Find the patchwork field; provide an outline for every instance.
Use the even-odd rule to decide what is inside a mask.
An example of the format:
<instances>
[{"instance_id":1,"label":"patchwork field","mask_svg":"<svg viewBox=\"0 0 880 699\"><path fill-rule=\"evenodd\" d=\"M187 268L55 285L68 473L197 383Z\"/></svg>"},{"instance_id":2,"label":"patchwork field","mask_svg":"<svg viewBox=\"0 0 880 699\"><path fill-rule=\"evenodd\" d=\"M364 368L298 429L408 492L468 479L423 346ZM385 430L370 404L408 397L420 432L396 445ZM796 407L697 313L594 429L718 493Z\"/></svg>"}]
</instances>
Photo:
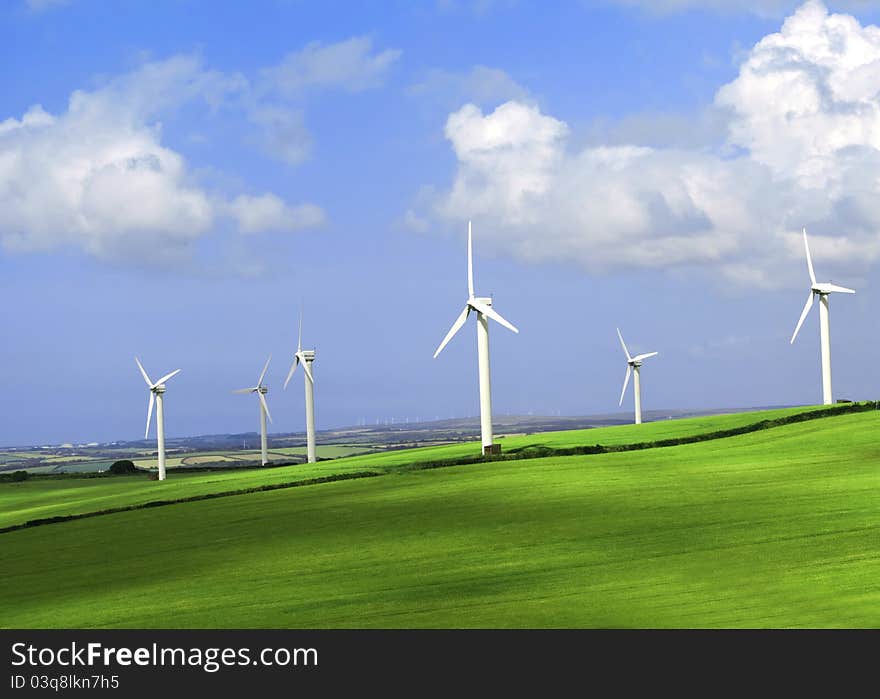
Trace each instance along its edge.
<instances>
[{"instance_id":1,"label":"patchwork field","mask_svg":"<svg viewBox=\"0 0 880 699\"><path fill-rule=\"evenodd\" d=\"M417 467L473 453L475 444L353 457L311 465L232 473L178 474L163 483L128 477L0 484L0 511L6 525L49 514L73 513L336 474L372 471L386 475L142 509L0 533L5 571L0 581L0 625L19 627L877 627L880 620L880 411L840 414L692 444L619 452L486 462L426 469ZM768 416L752 413L564 433L533 435L504 440L506 451L540 443L558 448L598 444L614 445L691 436L749 425Z\"/></svg>"}]
</instances>

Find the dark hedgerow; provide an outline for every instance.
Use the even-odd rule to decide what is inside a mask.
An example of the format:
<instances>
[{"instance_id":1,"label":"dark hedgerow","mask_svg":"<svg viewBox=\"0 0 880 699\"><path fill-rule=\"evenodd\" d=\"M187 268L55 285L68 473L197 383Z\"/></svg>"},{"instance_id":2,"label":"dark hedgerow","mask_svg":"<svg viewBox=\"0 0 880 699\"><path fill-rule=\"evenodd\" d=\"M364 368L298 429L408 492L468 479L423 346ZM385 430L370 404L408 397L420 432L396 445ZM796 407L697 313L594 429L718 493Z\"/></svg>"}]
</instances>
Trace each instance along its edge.
<instances>
[{"instance_id":1,"label":"dark hedgerow","mask_svg":"<svg viewBox=\"0 0 880 699\"><path fill-rule=\"evenodd\" d=\"M119 460L113 463L108 469L109 473L116 475L137 473L139 470L131 460L124 459L126 460Z\"/></svg>"}]
</instances>

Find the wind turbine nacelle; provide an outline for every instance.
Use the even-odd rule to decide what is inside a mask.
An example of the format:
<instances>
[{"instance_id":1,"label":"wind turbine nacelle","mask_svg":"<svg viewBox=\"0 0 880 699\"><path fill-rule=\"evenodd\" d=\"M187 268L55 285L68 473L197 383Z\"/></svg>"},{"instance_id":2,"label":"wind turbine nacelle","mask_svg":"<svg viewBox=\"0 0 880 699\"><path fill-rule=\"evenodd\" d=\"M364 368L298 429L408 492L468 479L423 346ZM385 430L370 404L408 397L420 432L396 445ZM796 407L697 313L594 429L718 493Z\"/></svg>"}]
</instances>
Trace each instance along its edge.
<instances>
[{"instance_id":1,"label":"wind turbine nacelle","mask_svg":"<svg viewBox=\"0 0 880 699\"><path fill-rule=\"evenodd\" d=\"M257 389L259 393L264 394L264 395L268 393L268 387L266 386L261 386Z\"/></svg>"},{"instance_id":2,"label":"wind turbine nacelle","mask_svg":"<svg viewBox=\"0 0 880 699\"><path fill-rule=\"evenodd\" d=\"M485 305L490 306L492 305L492 298L490 297L474 297L474 301L481 303Z\"/></svg>"},{"instance_id":3,"label":"wind turbine nacelle","mask_svg":"<svg viewBox=\"0 0 880 699\"><path fill-rule=\"evenodd\" d=\"M313 350L302 350L302 356L305 361L313 361L316 356L316 352Z\"/></svg>"},{"instance_id":4,"label":"wind turbine nacelle","mask_svg":"<svg viewBox=\"0 0 880 699\"><path fill-rule=\"evenodd\" d=\"M164 394L166 390L166 388L165 384L161 384L151 389L152 392L156 394Z\"/></svg>"}]
</instances>

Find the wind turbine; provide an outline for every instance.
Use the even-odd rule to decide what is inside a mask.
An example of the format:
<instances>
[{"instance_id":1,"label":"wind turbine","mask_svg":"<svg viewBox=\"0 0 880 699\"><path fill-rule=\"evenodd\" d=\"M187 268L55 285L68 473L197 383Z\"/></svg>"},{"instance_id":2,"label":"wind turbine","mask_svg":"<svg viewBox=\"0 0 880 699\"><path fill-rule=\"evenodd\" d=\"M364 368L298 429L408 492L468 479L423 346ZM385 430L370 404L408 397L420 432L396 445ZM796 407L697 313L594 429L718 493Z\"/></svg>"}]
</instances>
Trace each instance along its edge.
<instances>
[{"instance_id":1,"label":"wind turbine","mask_svg":"<svg viewBox=\"0 0 880 699\"><path fill-rule=\"evenodd\" d=\"M145 434L145 440L148 436L154 406L154 402L156 407L156 416L158 464L158 475L160 481L166 479L165 457L164 412L164 394L166 389L165 382L180 372L180 369L170 372L155 382L151 380L138 358L134 358L149 389L150 393L148 412Z\"/></svg>"},{"instance_id":2,"label":"wind turbine","mask_svg":"<svg viewBox=\"0 0 880 699\"><path fill-rule=\"evenodd\" d=\"M630 355L618 327L617 332L621 344L627 359L627 369L619 403L621 406L631 374L635 375L634 376L635 424L642 424L640 380L640 370L643 360L658 354L658 352L653 352L641 354L634 357Z\"/></svg>"},{"instance_id":3,"label":"wind turbine","mask_svg":"<svg viewBox=\"0 0 880 699\"><path fill-rule=\"evenodd\" d=\"M271 354L270 354L259 377L256 387L236 390L232 393L239 394L257 393L259 399L260 407L261 447L261 461L264 466L268 463L267 442L267 416L270 423L272 419L269 411L265 396L269 388L263 385L263 381L271 359Z\"/></svg>"},{"instance_id":4,"label":"wind turbine","mask_svg":"<svg viewBox=\"0 0 880 699\"><path fill-rule=\"evenodd\" d=\"M807 262L811 285L809 295L790 342L792 345L813 304L815 295L819 297L820 307L820 332L823 403L828 405L833 403L832 392L830 346L829 304L828 295L834 292L848 293L853 294L855 290L829 283L817 283L813 267L805 227L803 234Z\"/></svg>"},{"instance_id":5,"label":"wind turbine","mask_svg":"<svg viewBox=\"0 0 880 699\"><path fill-rule=\"evenodd\" d=\"M305 374L304 384L305 388L305 398L307 445L307 463L316 463L314 400L314 384L312 364L316 357L315 350L302 350L302 311L300 311L298 345L293 362L284 384L284 389L286 389L298 365L302 363Z\"/></svg>"},{"instance_id":6,"label":"wind turbine","mask_svg":"<svg viewBox=\"0 0 880 699\"><path fill-rule=\"evenodd\" d=\"M491 406L491 394L489 349L488 318L492 319L517 334L519 330L506 320L492 308L492 297L476 297L474 293L472 253L472 230L470 221L468 221L468 296L465 307L433 355L435 359L449 341L463 326L472 310L477 313L477 336L482 450L483 454L500 453L500 445L493 445Z\"/></svg>"}]
</instances>

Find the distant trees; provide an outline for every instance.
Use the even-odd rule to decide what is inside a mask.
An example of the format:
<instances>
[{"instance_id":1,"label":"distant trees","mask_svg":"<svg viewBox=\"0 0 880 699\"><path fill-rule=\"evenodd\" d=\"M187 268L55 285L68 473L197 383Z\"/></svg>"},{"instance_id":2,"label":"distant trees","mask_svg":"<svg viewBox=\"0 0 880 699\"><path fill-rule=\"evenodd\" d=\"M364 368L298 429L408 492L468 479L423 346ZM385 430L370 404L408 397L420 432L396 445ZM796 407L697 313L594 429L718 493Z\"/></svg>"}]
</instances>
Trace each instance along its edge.
<instances>
[{"instance_id":1,"label":"distant trees","mask_svg":"<svg viewBox=\"0 0 880 699\"><path fill-rule=\"evenodd\" d=\"M30 476L29 472L22 470L18 470L10 473L4 473L0 474L0 481L9 482L19 482L26 481Z\"/></svg>"},{"instance_id":2,"label":"distant trees","mask_svg":"<svg viewBox=\"0 0 880 699\"><path fill-rule=\"evenodd\" d=\"M123 474L128 474L137 473L138 470L134 463L130 460L118 460L111 465L109 469L109 473L118 475Z\"/></svg>"}]
</instances>

